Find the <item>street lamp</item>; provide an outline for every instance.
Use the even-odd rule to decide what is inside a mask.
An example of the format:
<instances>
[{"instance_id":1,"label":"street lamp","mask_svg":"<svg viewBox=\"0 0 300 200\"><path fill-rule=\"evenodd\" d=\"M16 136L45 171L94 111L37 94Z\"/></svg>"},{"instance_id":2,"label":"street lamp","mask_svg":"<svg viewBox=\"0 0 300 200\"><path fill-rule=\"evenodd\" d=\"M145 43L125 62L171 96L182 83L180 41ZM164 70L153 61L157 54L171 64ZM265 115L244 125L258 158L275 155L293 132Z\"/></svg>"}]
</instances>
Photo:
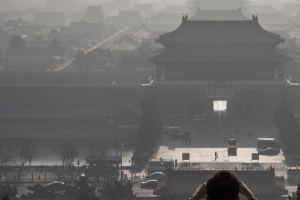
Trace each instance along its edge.
<instances>
[{"instance_id":1,"label":"street lamp","mask_svg":"<svg viewBox=\"0 0 300 200\"><path fill-rule=\"evenodd\" d=\"M123 183L123 177L122 164L122 152L124 144L125 143L122 143L121 150L121 183Z\"/></svg>"},{"instance_id":2,"label":"street lamp","mask_svg":"<svg viewBox=\"0 0 300 200\"><path fill-rule=\"evenodd\" d=\"M115 133L116 139L115 137L116 147L116 166L118 172L118 157L117 144L118 141L117 136L117 128L115 128Z\"/></svg>"}]
</instances>

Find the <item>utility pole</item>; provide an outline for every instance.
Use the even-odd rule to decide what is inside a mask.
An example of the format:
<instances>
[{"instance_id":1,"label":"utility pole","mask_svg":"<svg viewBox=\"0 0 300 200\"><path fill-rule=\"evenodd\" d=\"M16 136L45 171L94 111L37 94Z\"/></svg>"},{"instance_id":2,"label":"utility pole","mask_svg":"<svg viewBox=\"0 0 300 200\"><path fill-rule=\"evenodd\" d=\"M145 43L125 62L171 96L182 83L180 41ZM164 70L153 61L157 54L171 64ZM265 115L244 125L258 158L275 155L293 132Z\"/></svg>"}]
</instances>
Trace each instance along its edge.
<instances>
[{"instance_id":1,"label":"utility pole","mask_svg":"<svg viewBox=\"0 0 300 200\"><path fill-rule=\"evenodd\" d=\"M121 150L121 183L123 183L123 176L122 163L122 151L124 144L125 143L122 143Z\"/></svg>"},{"instance_id":2,"label":"utility pole","mask_svg":"<svg viewBox=\"0 0 300 200\"><path fill-rule=\"evenodd\" d=\"M118 140L117 139L117 128L115 128L115 133L116 139L115 137L116 147L116 166L118 172L118 157L117 144Z\"/></svg>"}]
</instances>

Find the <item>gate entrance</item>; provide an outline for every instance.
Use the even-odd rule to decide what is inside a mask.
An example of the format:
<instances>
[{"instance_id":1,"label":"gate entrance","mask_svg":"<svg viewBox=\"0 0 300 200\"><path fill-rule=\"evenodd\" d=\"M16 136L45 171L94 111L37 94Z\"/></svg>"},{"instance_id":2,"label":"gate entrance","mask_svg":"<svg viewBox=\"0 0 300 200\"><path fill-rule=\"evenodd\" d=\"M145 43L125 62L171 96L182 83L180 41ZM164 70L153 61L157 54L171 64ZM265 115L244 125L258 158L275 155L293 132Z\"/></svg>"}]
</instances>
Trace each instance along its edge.
<instances>
[{"instance_id":1,"label":"gate entrance","mask_svg":"<svg viewBox=\"0 0 300 200\"><path fill-rule=\"evenodd\" d=\"M213 110L215 115L218 116L225 116L227 111L227 100L214 100L213 103Z\"/></svg>"}]
</instances>

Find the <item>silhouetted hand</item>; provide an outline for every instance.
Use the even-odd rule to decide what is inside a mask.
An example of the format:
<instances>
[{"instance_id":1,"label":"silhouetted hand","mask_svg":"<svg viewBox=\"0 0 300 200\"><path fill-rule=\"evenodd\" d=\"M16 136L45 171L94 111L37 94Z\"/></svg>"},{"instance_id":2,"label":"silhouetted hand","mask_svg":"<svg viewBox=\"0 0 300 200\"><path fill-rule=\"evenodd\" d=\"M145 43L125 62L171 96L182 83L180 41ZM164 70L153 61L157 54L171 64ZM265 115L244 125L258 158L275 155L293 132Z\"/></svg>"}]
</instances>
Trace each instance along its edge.
<instances>
[{"instance_id":1,"label":"silhouetted hand","mask_svg":"<svg viewBox=\"0 0 300 200\"><path fill-rule=\"evenodd\" d=\"M248 188L241 180L240 183L240 194L244 195L248 200L254 199L255 198L253 194Z\"/></svg>"},{"instance_id":2,"label":"silhouetted hand","mask_svg":"<svg viewBox=\"0 0 300 200\"><path fill-rule=\"evenodd\" d=\"M193 200L198 200L203 199L205 198L207 194L206 193L206 183L202 183L204 184L199 185L195 193L193 194L192 199Z\"/></svg>"}]
</instances>

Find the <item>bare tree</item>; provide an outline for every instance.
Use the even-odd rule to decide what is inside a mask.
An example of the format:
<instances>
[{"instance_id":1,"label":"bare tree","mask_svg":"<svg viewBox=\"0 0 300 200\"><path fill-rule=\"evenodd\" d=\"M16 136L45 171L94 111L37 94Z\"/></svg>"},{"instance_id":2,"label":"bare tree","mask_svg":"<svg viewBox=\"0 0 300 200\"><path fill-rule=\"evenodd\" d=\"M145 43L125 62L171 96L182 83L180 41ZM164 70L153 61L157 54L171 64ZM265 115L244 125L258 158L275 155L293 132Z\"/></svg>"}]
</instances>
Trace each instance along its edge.
<instances>
[{"instance_id":1,"label":"bare tree","mask_svg":"<svg viewBox=\"0 0 300 200\"><path fill-rule=\"evenodd\" d=\"M73 145L64 141L59 151L58 150L58 154L62 162L63 168L63 174L65 174L65 168L66 166L70 174L70 179L72 179L72 175L73 163L75 158L78 157L78 153L76 147Z\"/></svg>"},{"instance_id":2,"label":"bare tree","mask_svg":"<svg viewBox=\"0 0 300 200\"><path fill-rule=\"evenodd\" d=\"M69 144L68 146L67 144L66 164L68 167L68 168L70 175L70 180L72 180L73 176L73 165L74 159L78 157L78 152L75 146L71 144Z\"/></svg>"},{"instance_id":3,"label":"bare tree","mask_svg":"<svg viewBox=\"0 0 300 200\"><path fill-rule=\"evenodd\" d=\"M104 156L108 153L110 149L106 143L105 143L95 142L97 143L92 144L89 149L85 152L85 159L96 160L102 161Z\"/></svg>"},{"instance_id":4,"label":"bare tree","mask_svg":"<svg viewBox=\"0 0 300 200\"><path fill-rule=\"evenodd\" d=\"M90 144L90 148L85 152L85 157L86 161L92 161L97 163L96 167L89 167L89 173L91 173L97 176L98 180L101 172L104 173L108 174L107 167L106 163L103 162L104 157L106 156L110 149L108 145L105 143L100 142L98 141L91 145Z\"/></svg>"},{"instance_id":5,"label":"bare tree","mask_svg":"<svg viewBox=\"0 0 300 200\"><path fill-rule=\"evenodd\" d=\"M17 154L15 161L15 165L18 169L18 178L19 182L21 178L21 173L22 173L25 167L25 165L28 161L28 160L23 150L22 145L21 148Z\"/></svg>"},{"instance_id":6,"label":"bare tree","mask_svg":"<svg viewBox=\"0 0 300 200\"><path fill-rule=\"evenodd\" d=\"M62 163L63 172L63 176L64 176L64 172L66 159L67 155L67 145L66 141L62 141L64 142L62 143L61 147L58 152L57 152Z\"/></svg>"},{"instance_id":7,"label":"bare tree","mask_svg":"<svg viewBox=\"0 0 300 200\"><path fill-rule=\"evenodd\" d=\"M29 163L30 168L31 166L31 164L32 160L33 160L38 158L37 147L35 143L31 142L26 142L22 143L22 150L24 154L24 155L28 161Z\"/></svg>"},{"instance_id":8,"label":"bare tree","mask_svg":"<svg viewBox=\"0 0 300 200\"><path fill-rule=\"evenodd\" d=\"M5 145L1 145L0 148L0 179L5 176L7 175L7 173L11 172L12 168L12 167L14 164L14 160L16 156L16 152L15 148Z\"/></svg>"}]
</instances>

